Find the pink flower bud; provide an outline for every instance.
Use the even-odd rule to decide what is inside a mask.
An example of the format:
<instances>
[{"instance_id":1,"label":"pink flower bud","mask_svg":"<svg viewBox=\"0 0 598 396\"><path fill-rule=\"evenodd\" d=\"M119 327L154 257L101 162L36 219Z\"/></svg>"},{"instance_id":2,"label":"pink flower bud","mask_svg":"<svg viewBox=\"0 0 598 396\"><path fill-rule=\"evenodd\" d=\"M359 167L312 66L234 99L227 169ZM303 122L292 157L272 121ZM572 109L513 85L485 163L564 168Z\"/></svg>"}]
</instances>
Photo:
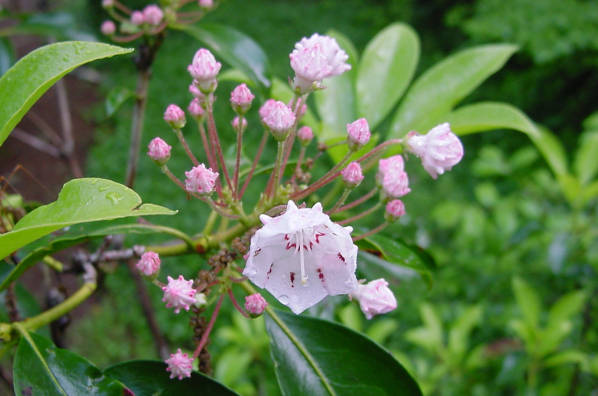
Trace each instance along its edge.
<instances>
[{"instance_id":1,"label":"pink flower bud","mask_svg":"<svg viewBox=\"0 0 598 396\"><path fill-rule=\"evenodd\" d=\"M190 280L185 280L181 274L178 279L174 279L168 275L168 284L162 288L164 293L162 301L166 303L166 307L169 308L174 307L174 311L177 315L181 309L189 310L190 306L195 303L195 295L196 291L192 286L194 281Z\"/></svg>"},{"instance_id":2,"label":"pink flower bud","mask_svg":"<svg viewBox=\"0 0 598 396\"><path fill-rule=\"evenodd\" d=\"M199 84L198 81L194 80L189 86L189 91L193 96L202 99L200 98L204 98L204 94L199 90L198 85Z\"/></svg>"},{"instance_id":3,"label":"pink flower bud","mask_svg":"<svg viewBox=\"0 0 598 396\"><path fill-rule=\"evenodd\" d=\"M305 146L309 145L309 144L312 140L314 136L312 128L311 128L307 126L302 126L297 132L297 137L301 144Z\"/></svg>"},{"instance_id":4,"label":"pink flower bud","mask_svg":"<svg viewBox=\"0 0 598 396\"><path fill-rule=\"evenodd\" d=\"M239 116L236 116L231 123L233 127L235 130L239 130ZM242 130L245 130L247 127L247 120L244 118L242 118Z\"/></svg>"},{"instance_id":5,"label":"pink flower bud","mask_svg":"<svg viewBox=\"0 0 598 396\"><path fill-rule=\"evenodd\" d=\"M397 220L406 213L404 203L400 200L396 199L388 202L386 206L385 219L390 222L393 222Z\"/></svg>"},{"instance_id":6,"label":"pink flower bud","mask_svg":"<svg viewBox=\"0 0 598 396\"><path fill-rule=\"evenodd\" d=\"M377 279L365 285L359 284L356 289L352 294L352 296L358 299L362 311L368 320L374 316L392 311L397 307L397 303L395 297L392 292L388 287L388 283L383 279Z\"/></svg>"},{"instance_id":7,"label":"pink flower bud","mask_svg":"<svg viewBox=\"0 0 598 396\"><path fill-rule=\"evenodd\" d=\"M140 11L136 10L132 12L130 18L132 24L138 26L144 24L145 22L144 14Z\"/></svg>"},{"instance_id":8,"label":"pink flower bud","mask_svg":"<svg viewBox=\"0 0 598 396\"><path fill-rule=\"evenodd\" d=\"M153 160L156 161L159 165L163 165L170 159L171 151L172 147L165 142L165 141L158 137L156 137L149 142L147 155Z\"/></svg>"},{"instance_id":9,"label":"pink flower bud","mask_svg":"<svg viewBox=\"0 0 598 396\"><path fill-rule=\"evenodd\" d=\"M156 5L152 4L145 7L143 11L144 22L149 24L155 26L159 25L162 21L164 17L164 14L161 8Z\"/></svg>"},{"instance_id":10,"label":"pink flower bud","mask_svg":"<svg viewBox=\"0 0 598 396\"><path fill-rule=\"evenodd\" d=\"M379 163L379 168L377 176L377 180L381 183L385 175L390 171L395 172L404 172L404 161L401 155L396 155L380 160Z\"/></svg>"},{"instance_id":11,"label":"pink flower bud","mask_svg":"<svg viewBox=\"0 0 598 396\"><path fill-rule=\"evenodd\" d=\"M271 132L275 139L281 141L285 139L295 122L295 116L289 107L285 103L271 99L269 99L260 109L259 114L260 112L261 119L264 124Z\"/></svg>"},{"instance_id":12,"label":"pink flower bud","mask_svg":"<svg viewBox=\"0 0 598 396\"><path fill-rule=\"evenodd\" d=\"M239 114L243 114L247 112L251 106L253 100L255 96L251 92L245 83L239 85L231 92L230 101L234 111Z\"/></svg>"},{"instance_id":13,"label":"pink flower bud","mask_svg":"<svg viewBox=\"0 0 598 396\"><path fill-rule=\"evenodd\" d=\"M203 117L205 113L205 111L201 105L199 98L195 97L190 103L188 107L188 110L191 115L196 118L199 119Z\"/></svg>"},{"instance_id":14,"label":"pink flower bud","mask_svg":"<svg viewBox=\"0 0 598 396\"><path fill-rule=\"evenodd\" d=\"M343 180L348 187L353 188L358 186L364 178L361 167L359 163L354 161L348 165L342 170L341 175Z\"/></svg>"},{"instance_id":15,"label":"pink flower bud","mask_svg":"<svg viewBox=\"0 0 598 396\"><path fill-rule=\"evenodd\" d=\"M216 181L218 177L218 172L214 172L211 168L206 168L204 164L200 164L194 167L189 171L185 172L186 179L185 182L185 187L187 191L202 194L209 194L214 190Z\"/></svg>"},{"instance_id":16,"label":"pink flower bud","mask_svg":"<svg viewBox=\"0 0 598 396\"><path fill-rule=\"evenodd\" d=\"M163 118L172 128L179 129L183 128L186 122L185 115L184 111L178 106L174 104L170 104L166 109Z\"/></svg>"},{"instance_id":17,"label":"pink flower bud","mask_svg":"<svg viewBox=\"0 0 598 396\"><path fill-rule=\"evenodd\" d=\"M399 171L395 169L390 169L384 176L381 183L383 192L386 197L394 198L398 198L404 196L410 192L408 177L407 173L403 171Z\"/></svg>"},{"instance_id":18,"label":"pink flower bud","mask_svg":"<svg viewBox=\"0 0 598 396\"><path fill-rule=\"evenodd\" d=\"M161 261L158 254L152 251L148 251L143 254L140 259L137 263L136 266L138 270L147 276L150 276L156 273L160 268Z\"/></svg>"},{"instance_id":19,"label":"pink flower bud","mask_svg":"<svg viewBox=\"0 0 598 396\"><path fill-rule=\"evenodd\" d=\"M441 174L450 169L462 159L464 152L461 142L457 136L452 132L448 123L443 123L433 128L425 135L420 135L414 132L410 132L407 136L407 149L413 153L421 159L424 169L435 179Z\"/></svg>"},{"instance_id":20,"label":"pink flower bud","mask_svg":"<svg viewBox=\"0 0 598 396\"><path fill-rule=\"evenodd\" d=\"M110 8L114 6L114 0L102 0L102 7L105 8Z\"/></svg>"},{"instance_id":21,"label":"pink flower bud","mask_svg":"<svg viewBox=\"0 0 598 396\"><path fill-rule=\"evenodd\" d=\"M217 62L212 53L208 50L204 48L200 48L195 54L193 58L192 63L188 66L188 70L192 77L197 80L197 87L205 94L209 93L214 91L217 85L216 79L221 67L221 63Z\"/></svg>"},{"instance_id":22,"label":"pink flower bud","mask_svg":"<svg viewBox=\"0 0 598 396\"><path fill-rule=\"evenodd\" d=\"M356 150L368 143L371 135L369 128L368 122L365 118L361 118L347 125L347 129L349 146L352 150Z\"/></svg>"},{"instance_id":23,"label":"pink flower bud","mask_svg":"<svg viewBox=\"0 0 598 396\"><path fill-rule=\"evenodd\" d=\"M169 366L165 369L170 373L170 378L177 378L181 380L185 377L191 377L193 358L189 357L187 353L182 353L180 347L175 354L171 354L169 358L164 361Z\"/></svg>"},{"instance_id":24,"label":"pink flower bud","mask_svg":"<svg viewBox=\"0 0 598 396\"><path fill-rule=\"evenodd\" d=\"M214 5L214 4L213 0L198 0L198 5L202 8L209 9L213 7Z\"/></svg>"},{"instance_id":25,"label":"pink flower bud","mask_svg":"<svg viewBox=\"0 0 598 396\"><path fill-rule=\"evenodd\" d=\"M245 308L248 313L253 317L258 317L263 313L266 308L268 304L267 302L260 293L254 293L256 294L249 295L245 297Z\"/></svg>"},{"instance_id":26,"label":"pink flower bud","mask_svg":"<svg viewBox=\"0 0 598 396\"><path fill-rule=\"evenodd\" d=\"M109 36L113 35L116 31L116 26L113 21L109 20L105 20L101 25L101 31L103 35Z\"/></svg>"}]
</instances>

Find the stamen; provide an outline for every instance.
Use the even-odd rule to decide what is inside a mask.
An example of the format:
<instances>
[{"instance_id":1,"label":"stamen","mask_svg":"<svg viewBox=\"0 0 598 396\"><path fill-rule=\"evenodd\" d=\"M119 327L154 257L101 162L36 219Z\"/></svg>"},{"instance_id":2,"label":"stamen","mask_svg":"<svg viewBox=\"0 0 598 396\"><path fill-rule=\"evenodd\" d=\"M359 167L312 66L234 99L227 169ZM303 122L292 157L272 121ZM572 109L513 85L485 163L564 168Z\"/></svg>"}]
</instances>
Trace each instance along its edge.
<instances>
[{"instance_id":1,"label":"stamen","mask_svg":"<svg viewBox=\"0 0 598 396\"><path fill-rule=\"evenodd\" d=\"M300 230L298 234L298 248L300 251L300 255L301 277L301 284L306 285L308 277L305 274L304 249L303 244L303 230Z\"/></svg>"}]
</instances>

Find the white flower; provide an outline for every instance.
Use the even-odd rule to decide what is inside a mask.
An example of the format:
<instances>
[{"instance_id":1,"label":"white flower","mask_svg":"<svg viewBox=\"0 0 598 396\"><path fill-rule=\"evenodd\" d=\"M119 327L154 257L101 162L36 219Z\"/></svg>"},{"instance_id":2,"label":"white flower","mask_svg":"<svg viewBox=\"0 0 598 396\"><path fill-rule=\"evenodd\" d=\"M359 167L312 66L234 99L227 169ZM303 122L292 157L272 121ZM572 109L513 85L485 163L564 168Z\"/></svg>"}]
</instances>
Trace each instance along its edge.
<instances>
[{"instance_id":1,"label":"white flower","mask_svg":"<svg viewBox=\"0 0 598 396\"><path fill-rule=\"evenodd\" d=\"M357 286L355 274L358 247L353 244L350 234L353 227L343 227L331 221L328 215L324 214L320 203L315 204L312 208L298 208L293 201L289 201L284 214L274 218L265 215L259 216L264 226L255 233L251 240L250 251L243 274L258 286L267 290L283 304L288 306L296 315L319 302L328 295L350 294Z\"/></svg>"}]
</instances>

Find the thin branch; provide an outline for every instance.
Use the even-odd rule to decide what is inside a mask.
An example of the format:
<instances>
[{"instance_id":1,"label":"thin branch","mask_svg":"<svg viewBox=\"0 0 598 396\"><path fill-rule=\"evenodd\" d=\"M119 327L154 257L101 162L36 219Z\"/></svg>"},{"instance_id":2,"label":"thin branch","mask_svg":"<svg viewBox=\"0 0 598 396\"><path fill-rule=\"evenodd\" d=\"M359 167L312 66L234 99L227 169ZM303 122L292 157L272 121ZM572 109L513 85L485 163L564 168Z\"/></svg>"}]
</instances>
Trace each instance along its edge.
<instances>
[{"instance_id":1,"label":"thin branch","mask_svg":"<svg viewBox=\"0 0 598 396\"><path fill-rule=\"evenodd\" d=\"M134 183L139 155L144 118L147 99L147 92L151 73L149 69L143 70L139 70L136 92L136 99L133 114L133 118L131 136L126 175L126 184L128 187L132 187Z\"/></svg>"}]
</instances>

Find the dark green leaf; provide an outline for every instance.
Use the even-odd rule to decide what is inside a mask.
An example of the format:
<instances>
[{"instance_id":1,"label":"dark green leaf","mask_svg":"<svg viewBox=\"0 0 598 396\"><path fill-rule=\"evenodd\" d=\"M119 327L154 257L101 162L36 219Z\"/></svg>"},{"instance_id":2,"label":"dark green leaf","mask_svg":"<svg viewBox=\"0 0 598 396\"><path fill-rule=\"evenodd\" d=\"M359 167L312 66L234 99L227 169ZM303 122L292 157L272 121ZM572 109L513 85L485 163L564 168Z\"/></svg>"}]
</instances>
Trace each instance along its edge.
<instances>
[{"instance_id":1,"label":"dark green leaf","mask_svg":"<svg viewBox=\"0 0 598 396\"><path fill-rule=\"evenodd\" d=\"M158 361L146 361L138 360L125 362L107 368L104 372L107 375L120 381L133 391L136 396L166 395L187 396L203 395L216 396L229 396L237 394L223 385L208 377L193 371L192 377L181 380L169 378L169 374L166 370L166 364Z\"/></svg>"},{"instance_id":2,"label":"dark green leaf","mask_svg":"<svg viewBox=\"0 0 598 396\"><path fill-rule=\"evenodd\" d=\"M15 55L14 48L10 40L6 38L0 38L0 77L12 66L15 61Z\"/></svg>"}]
</instances>

